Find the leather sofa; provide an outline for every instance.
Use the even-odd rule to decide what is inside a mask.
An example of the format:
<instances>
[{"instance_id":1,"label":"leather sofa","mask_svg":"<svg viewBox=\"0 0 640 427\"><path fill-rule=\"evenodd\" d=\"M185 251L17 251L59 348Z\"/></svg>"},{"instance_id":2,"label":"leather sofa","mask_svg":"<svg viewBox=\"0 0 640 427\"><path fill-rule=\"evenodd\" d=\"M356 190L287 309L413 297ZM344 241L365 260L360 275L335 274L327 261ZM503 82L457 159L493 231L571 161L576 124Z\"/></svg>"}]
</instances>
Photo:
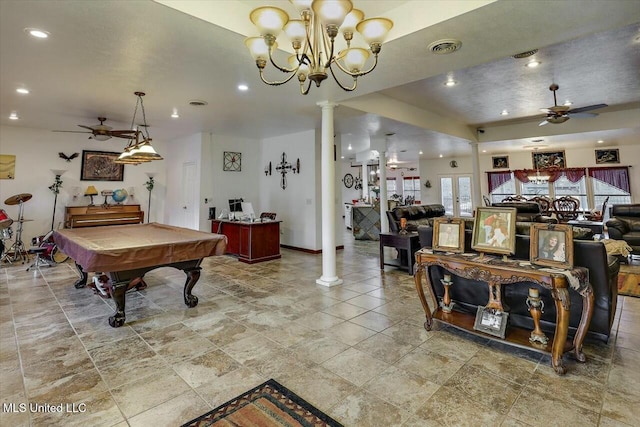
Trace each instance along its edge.
<instances>
[{"instance_id":1,"label":"leather sofa","mask_svg":"<svg viewBox=\"0 0 640 427\"><path fill-rule=\"evenodd\" d=\"M606 224L608 230L609 238L615 240L624 240L632 249L632 254L640 254L640 204L626 204L622 205L612 205L611 218Z\"/></svg>"},{"instance_id":2,"label":"leather sofa","mask_svg":"<svg viewBox=\"0 0 640 427\"><path fill-rule=\"evenodd\" d=\"M430 225L432 218L444 216L445 212L444 206L441 204L431 204L427 205L420 205L400 206L386 212L389 224L389 228L391 232L400 232L400 222L401 218L406 218L407 222L407 226L406 227L408 231L417 231L417 227L420 225Z\"/></svg>"},{"instance_id":3,"label":"leather sofa","mask_svg":"<svg viewBox=\"0 0 640 427\"><path fill-rule=\"evenodd\" d=\"M607 342L610 335L616 309L617 297L617 279L620 267L618 258L607 255L603 242L583 240L574 240L574 265L588 268L590 281L594 292L594 306L593 315L587 335L587 339ZM450 288L452 298L456 303L454 309L475 314L478 306L485 306L488 302L488 288L473 280L456 278L455 285ZM528 289L527 283L523 281L522 285L512 285L504 286L503 301L509 309L509 321L512 325L533 330L533 323L526 304ZM544 311L541 318L541 327L547 334L553 334L555 329L556 310L550 290L540 289L540 294L545 304ZM574 335L579 324L582 310L582 297L576 292L570 290L571 309L569 323L569 334ZM516 235L516 253L512 258L530 260L530 237L523 235ZM446 272L440 267L430 267L428 272L430 280L434 287L439 298L443 297L444 291L440 281ZM420 226L418 230L421 246L430 248L432 244L433 227ZM469 245L464 252L472 252ZM470 235L465 240L470 241Z\"/></svg>"}]
</instances>

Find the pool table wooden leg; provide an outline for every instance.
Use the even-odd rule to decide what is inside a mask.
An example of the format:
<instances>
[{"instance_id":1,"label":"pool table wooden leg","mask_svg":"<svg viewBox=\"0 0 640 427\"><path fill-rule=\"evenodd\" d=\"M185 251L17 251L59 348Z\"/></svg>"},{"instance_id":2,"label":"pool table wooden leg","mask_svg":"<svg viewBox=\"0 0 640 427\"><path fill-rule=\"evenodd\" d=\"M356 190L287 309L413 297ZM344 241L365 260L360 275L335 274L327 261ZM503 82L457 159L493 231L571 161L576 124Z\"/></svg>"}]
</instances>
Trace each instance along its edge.
<instances>
[{"instance_id":1,"label":"pool table wooden leg","mask_svg":"<svg viewBox=\"0 0 640 427\"><path fill-rule=\"evenodd\" d=\"M84 271L82 267L77 263L75 263L75 265L80 275L80 279L75 282L74 285L75 288L78 289L86 287L88 277L88 273Z\"/></svg>"},{"instance_id":2,"label":"pool table wooden leg","mask_svg":"<svg viewBox=\"0 0 640 427\"><path fill-rule=\"evenodd\" d=\"M189 268L184 270L187 275L187 278L185 284L184 291L183 295L185 304L189 307L193 307L197 306L198 302L197 296L190 294L193 288L199 279L201 267L197 267L195 268Z\"/></svg>"},{"instance_id":3,"label":"pool table wooden leg","mask_svg":"<svg viewBox=\"0 0 640 427\"><path fill-rule=\"evenodd\" d=\"M127 282L123 283L113 283L111 291L111 295L116 305L116 310L113 316L109 317L109 325L115 328L120 327L124 324L126 319L125 312L125 295L128 287L128 283Z\"/></svg>"}]
</instances>

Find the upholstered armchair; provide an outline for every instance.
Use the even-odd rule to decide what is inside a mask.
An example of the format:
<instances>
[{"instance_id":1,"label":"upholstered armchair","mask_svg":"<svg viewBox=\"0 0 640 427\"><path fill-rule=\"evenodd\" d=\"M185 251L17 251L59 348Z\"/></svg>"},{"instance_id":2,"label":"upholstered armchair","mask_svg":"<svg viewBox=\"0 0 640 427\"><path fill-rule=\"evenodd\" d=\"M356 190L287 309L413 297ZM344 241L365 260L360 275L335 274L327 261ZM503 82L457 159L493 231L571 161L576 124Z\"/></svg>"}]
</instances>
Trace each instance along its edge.
<instances>
[{"instance_id":1,"label":"upholstered armchair","mask_svg":"<svg viewBox=\"0 0 640 427\"><path fill-rule=\"evenodd\" d=\"M608 230L609 238L616 240L624 240L632 249L632 254L640 255L640 204L626 204L624 205L613 205L611 214L612 218L606 223Z\"/></svg>"}]
</instances>

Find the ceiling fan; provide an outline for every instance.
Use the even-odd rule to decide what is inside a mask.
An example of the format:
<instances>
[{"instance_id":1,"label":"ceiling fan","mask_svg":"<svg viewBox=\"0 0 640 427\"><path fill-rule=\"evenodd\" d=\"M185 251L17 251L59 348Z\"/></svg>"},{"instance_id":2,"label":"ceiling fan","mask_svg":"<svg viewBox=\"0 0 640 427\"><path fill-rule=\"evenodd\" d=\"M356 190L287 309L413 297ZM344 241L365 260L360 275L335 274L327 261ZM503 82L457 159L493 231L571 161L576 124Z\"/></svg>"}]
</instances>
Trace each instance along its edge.
<instances>
[{"instance_id":1,"label":"ceiling fan","mask_svg":"<svg viewBox=\"0 0 640 427\"><path fill-rule=\"evenodd\" d=\"M560 87L554 83L549 88L549 90L553 91L554 101L554 106L540 110L547 113L546 119L539 124L540 127L549 123L556 124L564 123L571 117L594 117L598 115L597 113L586 113L589 111L601 108L607 107L607 104L598 104L572 109L568 106L564 105L557 105L556 92Z\"/></svg>"},{"instance_id":2,"label":"ceiling fan","mask_svg":"<svg viewBox=\"0 0 640 427\"><path fill-rule=\"evenodd\" d=\"M135 135L136 131L131 129L123 130L112 130L112 127L103 124L107 119L103 117L97 117L101 124L92 126L78 125L78 126L89 130L87 131L74 131L54 130L54 132L86 133L90 133L92 134L88 139L95 139L99 141L105 141L113 137L118 137L127 139L131 139Z\"/></svg>"}]
</instances>

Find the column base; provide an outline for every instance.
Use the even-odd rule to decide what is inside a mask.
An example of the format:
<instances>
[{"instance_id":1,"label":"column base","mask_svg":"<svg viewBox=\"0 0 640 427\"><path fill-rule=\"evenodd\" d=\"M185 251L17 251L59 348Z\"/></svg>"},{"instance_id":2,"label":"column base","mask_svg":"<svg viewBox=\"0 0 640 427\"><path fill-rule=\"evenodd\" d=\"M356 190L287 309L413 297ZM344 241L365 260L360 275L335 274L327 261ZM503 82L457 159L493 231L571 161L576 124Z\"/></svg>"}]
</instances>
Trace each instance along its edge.
<instances>
[{"instance_id":1,"label":"column base","mask_svg":"<svg viewBox=\"0 0 640 427\"><path fill-rule=\"evenodd\" d=\"M316 280L316 284L324 286L329 287L335 286L343 284L343 280L338 278L339 277L327 278L322 277Z\"/></svg>"}]
</instances>

